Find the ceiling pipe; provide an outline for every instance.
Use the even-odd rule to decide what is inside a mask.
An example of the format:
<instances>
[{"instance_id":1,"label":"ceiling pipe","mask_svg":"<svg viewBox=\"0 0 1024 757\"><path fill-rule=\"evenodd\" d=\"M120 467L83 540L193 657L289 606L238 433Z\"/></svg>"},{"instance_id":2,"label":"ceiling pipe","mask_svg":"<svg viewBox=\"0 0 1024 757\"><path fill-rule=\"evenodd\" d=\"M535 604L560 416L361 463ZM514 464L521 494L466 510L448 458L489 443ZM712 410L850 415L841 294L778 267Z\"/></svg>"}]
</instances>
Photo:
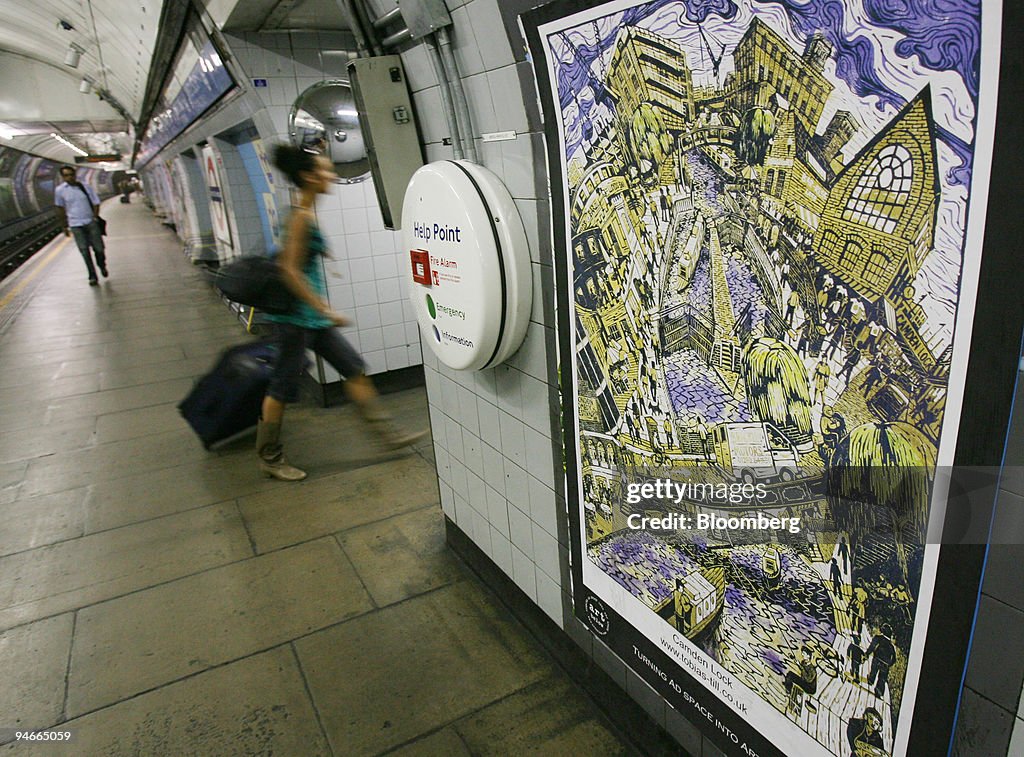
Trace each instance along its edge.
<instances>
[{"instance_id":1,"label":"ceiling pipe","mask_svg":"<svg viewBox=\"0 0 1024 757\"><path fill-rule=\"evenodd\" d=\"M434 35L428 35L422 39L439 84L438 90L440 95L442 106L452 143L454 159L458 160L464 157L462 142L448 81Z\"/></svg>"},{"instance_id":2,"label":"ceiling pipe","mask_svg":"<svg viewBox=\"0 0 1024 757\"><path fill-rule=\"evenodd\" d=\"M404 28L382 39L381 42L382 47L387 48L393 47L405 41L412 39L412 34L408 28Z\"/></svg>"},{"instance_id":3,"label":"ceiling pipe","mask_svg":"<svg viewBox=\"0 0 1024 757\"><path fill-rule=\"evenodd\" d=\"M366 20L359 10L354 0L336 0L337 5L343 12L356 39L359 57L369 57L382 54L376 43L376 38L371 34L372 26L366 26Z\"/></svg>"},{"instance_id":4,"label":"ceiling pipe","mask_svg":"<svg viewBox=\"0 0 1024 757\"><path fill-rule=\"evenodd\" d=\"M463 148L467 159L475 163L479 163L475 143L475 138L468 104L455 57L451 49L451 42L446 28L441 28L435 32L447 80L451 87L452 93L452 98L461 137L464 143Z\"/></svg>"},{"instance_id":5,"label":"ceiling pipe","mask_svg":"<svg viewBox=\"0 0 1024 757\"><path fill-rule=\"evenodd\" d=\"M401 19L401 8L397 6L380 17L373 21L373 27L376 29L382 29L392 23Z\"/></svg>"}]
</instances>

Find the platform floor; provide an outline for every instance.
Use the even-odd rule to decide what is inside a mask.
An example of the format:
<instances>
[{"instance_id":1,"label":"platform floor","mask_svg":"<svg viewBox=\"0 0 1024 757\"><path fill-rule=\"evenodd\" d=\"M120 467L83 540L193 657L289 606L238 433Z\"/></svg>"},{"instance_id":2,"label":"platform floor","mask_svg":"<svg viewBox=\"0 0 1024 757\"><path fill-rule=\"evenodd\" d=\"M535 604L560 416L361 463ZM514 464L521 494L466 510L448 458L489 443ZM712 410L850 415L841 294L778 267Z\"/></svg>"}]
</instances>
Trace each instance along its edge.
<instances>
[{"instance_id":1,"label":"platform floor","mask_svg":"<svg viewBox=\"0 0 1024 757\"><path fill-rule=\"evenodd\" d=\"M176 405L224 347L248 339L242 327L182 254L180 242L136 198L130 206L107 201L109 279L91 288L74 241L61 237L0 285L0 666L0 744L17 728L70 730L70 745L5 744L0 751L23 755L295 755L616 755L633 753L609 729L601 714L502 605L446 548L430 442L386 458L371 451L351 409L296 406L285 419L288 457L310 473L300 485L269 481L258 474L250 438L215 453L205 451L177 413ZM387 396L388 404L411 425L426 425L428 416L422 389Z\"/></svg>"}]
</instances>

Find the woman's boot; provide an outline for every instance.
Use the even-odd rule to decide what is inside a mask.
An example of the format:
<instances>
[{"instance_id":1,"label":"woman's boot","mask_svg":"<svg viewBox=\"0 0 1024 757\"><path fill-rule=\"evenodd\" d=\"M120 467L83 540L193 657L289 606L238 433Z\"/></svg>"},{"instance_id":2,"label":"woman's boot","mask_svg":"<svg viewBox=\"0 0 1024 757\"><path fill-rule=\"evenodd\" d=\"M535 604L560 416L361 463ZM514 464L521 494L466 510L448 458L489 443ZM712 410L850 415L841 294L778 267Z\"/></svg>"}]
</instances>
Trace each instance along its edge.
<instances>
[{"instance_id":1,"label":"woman's boot","mask_svg":"<svg viewBox=\"0 0 1024 757\"><path fill-rule=\"evenodd\" d=\"M298 481L306 478L306 473L286 462L283 453L283 448L279 441L281 424L266 422L260 419L257 429L257 440L256 445L260 469L266 476L285 481Z\"/></svg>"},{"instance_id":2,"label":"woman's boot","mask_svg":"<svg viewBox=\"0 0 1024 757\"><path fill-rule=\"evenodd\" d=\"M390 414L385 410L376 399L360 407L361 416L383 447L389 450L394 450L409 446L426 436L428 430L410 431L400 429L394 422Z\"/></svg>"}]
</instances>

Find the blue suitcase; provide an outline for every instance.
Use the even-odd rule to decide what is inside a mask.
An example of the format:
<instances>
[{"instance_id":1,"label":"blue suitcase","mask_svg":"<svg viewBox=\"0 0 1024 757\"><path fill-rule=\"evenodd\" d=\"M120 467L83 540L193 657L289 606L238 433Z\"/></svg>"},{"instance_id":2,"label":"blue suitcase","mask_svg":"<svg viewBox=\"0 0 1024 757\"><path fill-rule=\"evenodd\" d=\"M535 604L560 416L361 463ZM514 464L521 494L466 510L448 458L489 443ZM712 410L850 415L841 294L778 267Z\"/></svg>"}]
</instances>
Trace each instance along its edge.
<instances>
[{"instance_id":1,"label":"blue suitcase","mask_svg":"<svg viewBox=\"0 0 1024 757\"><path fill-rule=\"evenodd\" d=\"M213 369L199 380L189 394L178 406L179 411L198 436L207 450L222 445L252 431L257 426L261 405L277 355L277 347L271 343L258 341L232 347L221 354Z\"/></svg>"}]
</instances>

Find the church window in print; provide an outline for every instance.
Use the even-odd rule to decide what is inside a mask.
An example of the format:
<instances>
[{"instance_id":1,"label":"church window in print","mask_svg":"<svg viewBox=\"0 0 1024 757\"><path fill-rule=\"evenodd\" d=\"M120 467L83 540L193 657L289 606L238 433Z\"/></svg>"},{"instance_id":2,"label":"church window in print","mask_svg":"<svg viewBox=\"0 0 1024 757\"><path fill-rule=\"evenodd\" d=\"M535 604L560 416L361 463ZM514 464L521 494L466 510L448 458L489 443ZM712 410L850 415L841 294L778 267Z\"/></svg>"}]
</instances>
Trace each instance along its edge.
<instances>
[{"instance_id":1,"label":"church window in print","mask_svg":"<svg viewBox=\"0 0 1024 757\"><path fill-rule=\"evenodd\" d=\"M893 233L902 210L909 200L913 175L912 157L905 147L897 144L884 147L861 176L854 188L843 212L843 219L863 223L874 229L889 233Z\"/></svg>"}]
</instances>

